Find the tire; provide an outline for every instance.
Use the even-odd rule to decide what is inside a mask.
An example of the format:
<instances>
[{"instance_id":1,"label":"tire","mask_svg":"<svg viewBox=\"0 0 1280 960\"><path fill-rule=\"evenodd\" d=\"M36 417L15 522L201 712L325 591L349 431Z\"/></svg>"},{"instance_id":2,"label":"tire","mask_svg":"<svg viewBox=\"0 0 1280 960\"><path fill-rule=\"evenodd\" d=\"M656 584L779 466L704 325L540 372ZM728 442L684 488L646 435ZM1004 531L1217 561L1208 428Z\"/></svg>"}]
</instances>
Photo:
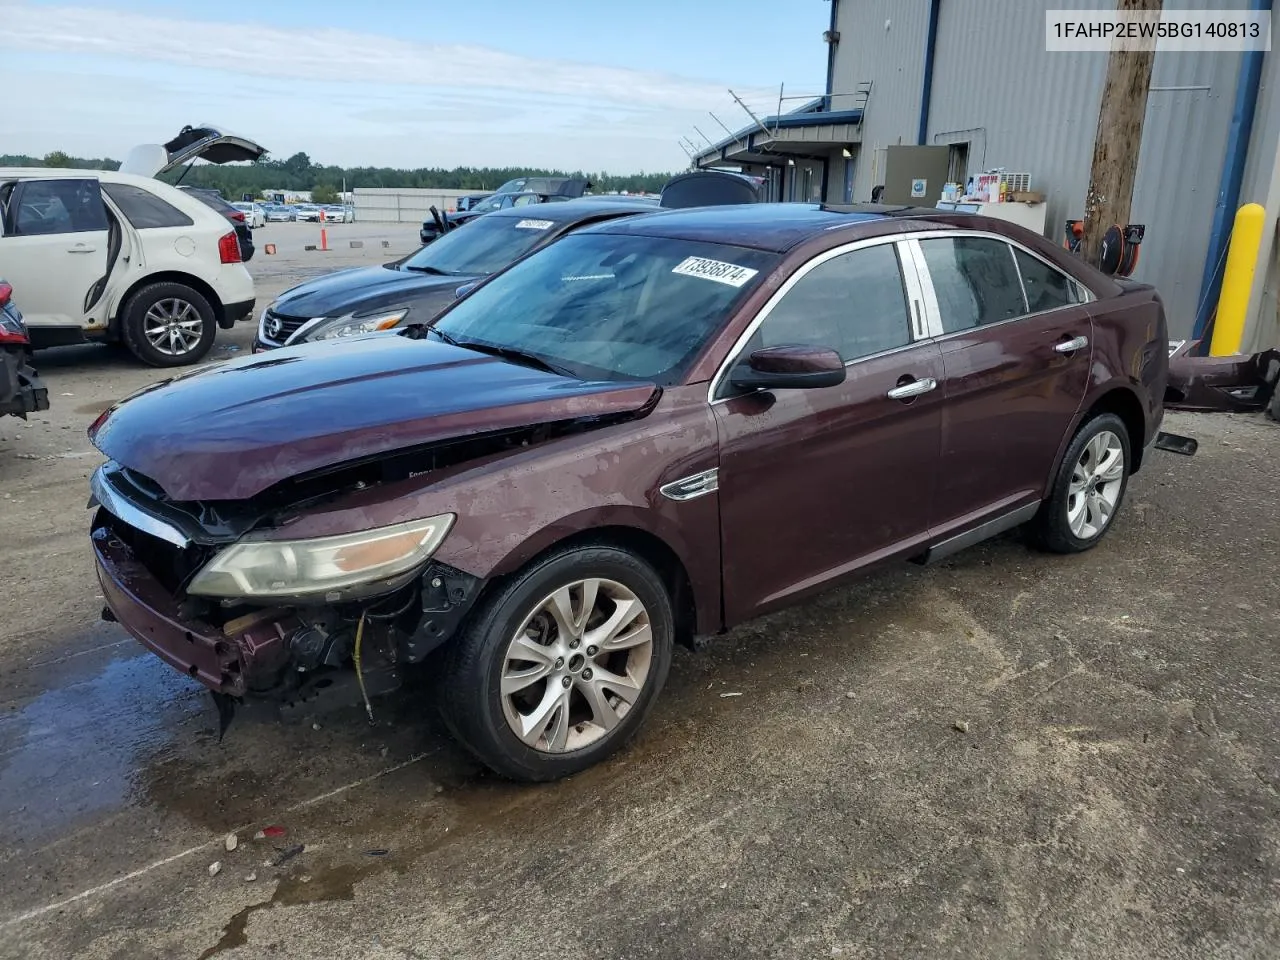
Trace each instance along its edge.
<instances>
[{"instance_id":1,"label":"tire","mask_svg":"<svg viewBox=\"0 0 1280 960\"><path fill-rule=\"evenodd\" d=\"M141 361L155 367L175 367L197 362L208 353L214 342L217 326L215 315L210 303L201 293L183 283L161 282L142 287L130 299L122 312L121 334L126 346ZM163 315L173 315L179 325L171 336L160 339L159 347L146 332L163 322ZM175 335L190 348L177 353ZM166 348L174 348L175 352L166 352Z\"/></svg>"},{"instance_id":2,"label":"tire","mask_svg":"<svg viewBox=\"0 0 1280 960\"><path fill-rule=\"evenodd\" d=\"M1081 425L1064 455L1050 495L1030 525L1034 543L1047 551L1065 554L1082 552L1096 546L1113 524L1127 489L1131 460L1131 442L1124 423L1117 415L1107 413L1094 416ZM1120 458L1117 472L1114 457L1117 447Z\"/></svg>"},{"instance_id":3,"label":"tire","mask_svg":"<svg viewBox=\"0 0 1280 960\"><path fill-rule=\"evenodd\" d=\"M672 656L674 621L671 600L660 577L646 562L628 551L602 544L565 548L533 563L483 599L459 637L448 647L442 670L439 701L443 718L455 737L489 768L512 780L535 782L556 780L588 768L618 750L640 728L666 681ZM599 629L624 609L633 612L612 634ZM567 602L568 614L560 619L551 611L557 597ZM595 598L585 618L581 611L588 596ZM528 727L525 740L517 734L516 725ZM628 682L616 688L609 679ZM528 659L517 654L534 651Z\"/></svg>"}]
</instances>

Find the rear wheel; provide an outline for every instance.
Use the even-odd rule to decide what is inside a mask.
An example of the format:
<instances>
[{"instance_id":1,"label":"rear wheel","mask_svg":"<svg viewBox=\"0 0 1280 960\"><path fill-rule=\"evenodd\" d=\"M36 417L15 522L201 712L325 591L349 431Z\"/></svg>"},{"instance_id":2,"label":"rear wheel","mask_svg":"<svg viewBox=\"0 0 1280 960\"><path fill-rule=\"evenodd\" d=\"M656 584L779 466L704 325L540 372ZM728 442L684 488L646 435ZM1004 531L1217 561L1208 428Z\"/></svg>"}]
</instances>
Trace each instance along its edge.
<instances>
[{"instance_id":1,"label":"rear wheel","mask_svg":"<svg viewBox=\"0 0 1280 960\"><path fill-rule=\"evenodd\" d=\"M516 780L543 781L558 779L594 765L622 746L642 724L666 679L672 655L673 608L662 580L646 562L626 551L605 545L568 548L535 563L486 600L448 654L442 679L442 705L445 721L460 741L496 772Z\"/></svg>"},{"instance_id":2,"label":"rear wheel","mask_svg":"<svg viewBox=\"0 0 1280 960\"><path fill-rule=\"evenodd\" d=\"M123 311L122 334L125 344L142 361L155 367L173 367L196 362L205 356L213 345L217 326L214 311L206 298L193 288L180 283L162 282L143 287L130 298Z\"/></svg>"},{"instance_id":3,"label":"rear wheel","mask_svg":"<svg viewBox=\"0 0 1280 960\"><path fill-rule=\"evenodd\" d=\"M1107 413L1095 416L1082 425L1073 439L1063 459L1049 499L1044 503L1032 524L1033 537L1045 549L1060 553L1082 552L1095 546L1109 528L1121 505L1127 485L1130 461L1130 439L1123 421L1116 415Z\"/></svg>"}]
</instances>

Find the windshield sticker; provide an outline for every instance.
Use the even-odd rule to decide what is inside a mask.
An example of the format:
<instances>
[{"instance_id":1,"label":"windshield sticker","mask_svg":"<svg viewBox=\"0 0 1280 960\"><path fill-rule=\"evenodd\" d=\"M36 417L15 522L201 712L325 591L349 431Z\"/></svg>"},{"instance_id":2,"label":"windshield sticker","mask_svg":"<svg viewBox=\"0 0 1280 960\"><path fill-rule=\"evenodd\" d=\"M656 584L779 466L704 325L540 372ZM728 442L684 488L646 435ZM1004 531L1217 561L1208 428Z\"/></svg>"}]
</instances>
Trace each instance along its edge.
<instances>
[{"instance_id":1,"label":"windshield sticker","mask_svg":"<svg viewBox=\"0 0 1280 960\"><path fill-rule=\"evenodd\" d=\"M736 287L741 287L757 274L757 270L728 263L700 257L689 257L673 269L672 273L706 279Z\"/></svg>"},{"instance_id":2,"label":"windshield sticker","mask_svg":"<svg viewBox=\"0 0 1280 960\"><path fill-rule=\"evenodd\" d=\"M614 279L616 274L610 273L601 273L599 274L577 275L571 275L562 277L562 282Z\"/></svg>"},{"instance_id":3,"label":"windshield sticker","mask_svg":"<svg viewBox=\"0 0 1280 960\"><path fill-rule=\"evenodd\" d=\"M516 229L547 230L553 226L553 221L530 219L523 219L516 224Z\"/></svg>"}]
</instances>

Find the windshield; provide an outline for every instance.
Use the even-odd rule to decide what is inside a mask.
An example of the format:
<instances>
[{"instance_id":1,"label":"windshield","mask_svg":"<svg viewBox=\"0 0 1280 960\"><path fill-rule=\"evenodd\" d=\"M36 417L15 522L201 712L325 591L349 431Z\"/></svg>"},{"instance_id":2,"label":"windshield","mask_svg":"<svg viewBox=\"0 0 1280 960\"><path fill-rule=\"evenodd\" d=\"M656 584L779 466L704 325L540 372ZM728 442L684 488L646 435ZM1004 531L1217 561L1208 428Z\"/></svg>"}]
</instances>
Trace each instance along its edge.
<instances>
[{"instance_id":1,"label":"windshield","mask_svg":"<svg viewBox=\"0 0 1280 960\"><path fill-rule=\"evenodd\" d=\"M732 246L662 238L599 234L576 234L557 241L505 271L456 304L433 326L454 340L519 351L546 360L585 379L644 379L667 385L678 382L710 338L723 325L739 301L777 263L777 255Z\"/></svg>"},{"instance_id":2,"label":"windshield","mask_svg":"<svg viewBox=\"0 0 1280 960\"><path fill-rule=\"evenodd\" d=\"M490 212L501 209L506 198L504 194L495 194L473 206L469 212L483 213Z\"/></svg>"},{"instance_id":3,"label":"windshield","mask_svg":"<svg viewBox=\"0 0 1280 960\"><path fill-rule=\"evenodd\" d=\"M497 188L493 193L509 193L518 192L524 189L524 185L528 182L528 178L518 178L506 182Z\"/></svg>"},{"instance_id":4,"label":"windshield","mask_svg":"<svg viewBox=\"0 0 1280 960\"><path fill-rule=\"evenodd\" d=\"M464 276L485 276L498 272L529 251L548 236L555 224L547 220L503 216L480 218L460 229L451 230L404 261L401 267L435 273Z\"/></svg>"}]
</instances>

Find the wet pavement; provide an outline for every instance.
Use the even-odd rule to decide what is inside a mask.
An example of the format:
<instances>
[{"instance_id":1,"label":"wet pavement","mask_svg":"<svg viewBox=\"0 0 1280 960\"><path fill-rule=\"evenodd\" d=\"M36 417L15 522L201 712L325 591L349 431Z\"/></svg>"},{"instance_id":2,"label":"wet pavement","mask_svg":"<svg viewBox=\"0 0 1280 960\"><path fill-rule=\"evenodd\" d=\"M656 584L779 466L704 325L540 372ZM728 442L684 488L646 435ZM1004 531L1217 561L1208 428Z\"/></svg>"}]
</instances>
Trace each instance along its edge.
<instances>
[{"instance_id":1,"label":"wet pavement","mask_svg":"<svg viewBox=\"0 0 1280 960\"><path fill-rule=\"evenodd\" d=\"M1202 440L1195 459L1157 453L1133 482L1117 526L1095 552L1067 559L1034 554L1012 535L967 551L932 569L896 565L797 609L743 626L698 655L681 650L653 717L632 746L601 766L562 783L528 788L489 777L444 734L423 685L376 704L375 723L353 709L286 726L237 721L220 741L213 705L203 691L101 621L84 532L84 475L93 464L81 431L91 411L150 375L97 349L45 366L56 408L29 427L0 425L0 535L9 586L0 629L0 958L205 958L880 957L1274 958L1280 948L1280 663L1276 623L1280 426L1254 417L1171 416L1169 427ZM285 834L255 841L254 832L276 824Z\"/></svg>"}]
</instances>

